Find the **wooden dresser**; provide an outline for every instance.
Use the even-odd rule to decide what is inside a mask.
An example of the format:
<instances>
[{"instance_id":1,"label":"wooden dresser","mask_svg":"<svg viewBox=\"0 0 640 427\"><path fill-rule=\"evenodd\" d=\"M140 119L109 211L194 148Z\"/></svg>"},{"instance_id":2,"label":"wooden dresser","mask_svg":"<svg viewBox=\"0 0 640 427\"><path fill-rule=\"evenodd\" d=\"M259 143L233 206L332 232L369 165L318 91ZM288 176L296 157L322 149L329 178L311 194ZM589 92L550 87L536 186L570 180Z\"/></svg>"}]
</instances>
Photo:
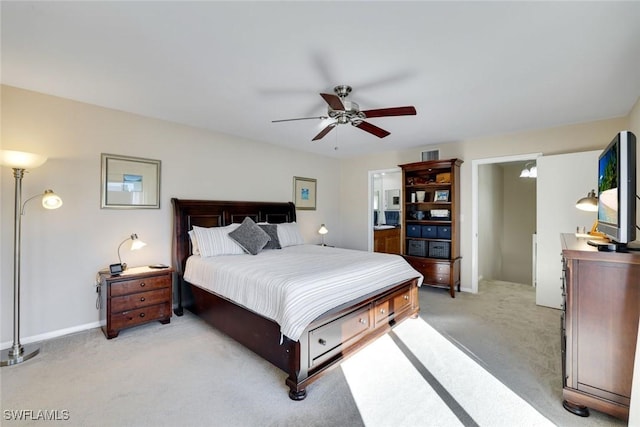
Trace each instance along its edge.
<instances>
[{"instance_id":1,"label":"wooden dresser","mask_svg":"<svg viewBox=\"0 0 640 427\"><path fill-rule=\"evenodd\" d=\"M563 389L563 405L569 411L582 416L589 416L589 407L624 420L628 419L640 310L640 252L630 253L602 252L587 244L587 239L577 238L572 234L562 234L563 285L562 345Z\"/></svg>"},{"instance_id":2,"label":"wooden dresser","mask_svg":"<svg viewBox=\"0 0 640 427\"><path fill-rule=\"evenodd\" d=\"M172 313L172 276L174 270L170 268L154 269L147 267L129 268L120 275L111 275L107 272L99 272L100 282L100 319L101 327L106 337L110 339L118 336L120 330L130 327L157 320L164 324L169 323Z\"/></svg>"}]
</instances>

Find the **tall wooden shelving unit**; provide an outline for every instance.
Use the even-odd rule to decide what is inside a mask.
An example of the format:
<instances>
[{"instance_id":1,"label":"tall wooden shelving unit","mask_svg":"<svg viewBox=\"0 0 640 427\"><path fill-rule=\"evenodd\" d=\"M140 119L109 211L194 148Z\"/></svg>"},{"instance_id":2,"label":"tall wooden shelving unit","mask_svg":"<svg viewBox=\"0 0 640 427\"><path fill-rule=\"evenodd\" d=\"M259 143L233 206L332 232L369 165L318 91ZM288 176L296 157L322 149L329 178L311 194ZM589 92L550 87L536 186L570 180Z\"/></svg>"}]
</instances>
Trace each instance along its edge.
<instances>
[{"instance_id":1,"label":"tall wooden shelving unit","mask_svg":"<svg viewBox=\"0 0 640 427\"><path fill-rule=\"evenodd\" d=\"M460 196L459 192L460 166L464 161L458 159L428 161L399 165L402 170L402 197L403 209L401 225L402 233L401 240L402 254L412 266L423 274L425 285L448 288L452 298L455 298L455 289L460 290L460 237L459 222ZM419 192L424 192L424 201L420 201Z\"/></svg>"}]
</instances>

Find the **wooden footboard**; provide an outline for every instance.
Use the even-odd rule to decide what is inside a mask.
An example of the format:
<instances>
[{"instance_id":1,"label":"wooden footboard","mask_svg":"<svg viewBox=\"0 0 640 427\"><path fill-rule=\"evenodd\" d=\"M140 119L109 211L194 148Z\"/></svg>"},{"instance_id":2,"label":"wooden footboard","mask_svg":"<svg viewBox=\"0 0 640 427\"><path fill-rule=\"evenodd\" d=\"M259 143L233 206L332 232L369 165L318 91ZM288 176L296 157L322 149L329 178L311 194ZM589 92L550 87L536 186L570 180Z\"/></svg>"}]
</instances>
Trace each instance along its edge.
<instances>
[{"instance_id":1,"label":"wooden footboard","mask_svg":"<svg viewBox=\"0 0 640 427\"><path fill-rule=\"evenodd\" d=\"M289 395L292 400L301 400L305 398L307 386L333 367L371 341L387 332L397 323L409 317L415 317L419 312L417 278L388 288L379 293L367 296L357 302L342 306L318 318L304 331L299 341L292 341L284 337L282 345L279 325L222 297L196 286L190 285L193 296L193 303L188 308L208 323L240 343L287 373L286 383L290 390Z\"/></svg>"},{"instance_id":2,"label":"wooden footboard","mask_svg":"<svg viewBox=\"0 0 640 427\"><path fill-rule=\"evenodd\" d=\"M417 278L386 289L375 295L370 296L359 302L324 315L312 323L304 332L296 346L299 356L289 361L293 364L288 372L289 376L286 382L290 389L289 396L296 401L306 398L306 387L331 368L376 338L386 333L396 324L407 318L417 316L419 310Z\"/></svg>"}]
</instances>

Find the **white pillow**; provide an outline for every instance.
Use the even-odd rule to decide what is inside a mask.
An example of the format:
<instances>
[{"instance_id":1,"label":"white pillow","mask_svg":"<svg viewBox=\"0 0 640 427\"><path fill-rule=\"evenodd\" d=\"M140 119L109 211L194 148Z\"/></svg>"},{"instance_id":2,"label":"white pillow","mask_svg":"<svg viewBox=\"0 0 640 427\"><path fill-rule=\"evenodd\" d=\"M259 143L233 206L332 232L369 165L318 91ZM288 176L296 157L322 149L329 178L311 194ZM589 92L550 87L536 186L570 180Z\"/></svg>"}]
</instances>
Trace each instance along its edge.
<instances>
[{"instance_id":1,"label":"white pillow","mask_svg":"<svg viewBox=\"0 0 640 427\"><path fill-rule=\"evenodd\" d=\"M298 224L294 222L290 223L281 223L277 224L277 231L278 239L282 248L289 246L298 245L304 244L304 240L301 235Z\"/></svg>"},{"instance_id":2,"label":"white pillow","mask_svg":"<svg viewBox=\"0 0 640 427\"><path fill-rule=\"evenodd\" d=\"M206 228L195 226L193 227L201 257L208 257L222 255L243 254L244 252L241 246L239 245L228 236L228 233L238 228L241 225L236 223L223 227L216 227Z\"/></svg>"},{"instance_id":3,"label":"white pillow","mask_svg":"<svg viewBox=\"0 0 640 427\"><path fill-rule=\"evenodd\" d=\"M193 255L200 255L200 251L198 245L197 238L196 238L194 230L193 229L188 232L188 234L190 238L192 251L191 251Z\"/></svg>"}]
</instances>

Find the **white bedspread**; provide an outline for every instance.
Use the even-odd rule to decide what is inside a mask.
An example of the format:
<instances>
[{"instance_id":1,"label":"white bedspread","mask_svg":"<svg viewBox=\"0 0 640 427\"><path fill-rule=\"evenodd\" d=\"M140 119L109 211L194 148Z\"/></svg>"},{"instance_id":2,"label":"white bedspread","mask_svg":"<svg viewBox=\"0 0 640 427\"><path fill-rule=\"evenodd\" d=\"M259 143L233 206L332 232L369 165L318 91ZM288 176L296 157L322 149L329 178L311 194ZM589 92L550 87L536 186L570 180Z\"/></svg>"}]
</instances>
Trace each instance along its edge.
<instances>
[{"instance_id":1,"label":"white bedspread","mask_svg":"<svg viewBox=\"0 0 640 427\"><path fill-rule=\"evenodd\" d=\"M401 256L311 245L298 245L276 250L265 250L256 255L232 255L202 258L198 256L192 256L187 260L184 278L189 283L210 290L278 323L283 334L296 342L306 327L320 315L335 307L387 286L418 277L420 286L423 276L410 266Z\"/></svg>"}]
</instances>

